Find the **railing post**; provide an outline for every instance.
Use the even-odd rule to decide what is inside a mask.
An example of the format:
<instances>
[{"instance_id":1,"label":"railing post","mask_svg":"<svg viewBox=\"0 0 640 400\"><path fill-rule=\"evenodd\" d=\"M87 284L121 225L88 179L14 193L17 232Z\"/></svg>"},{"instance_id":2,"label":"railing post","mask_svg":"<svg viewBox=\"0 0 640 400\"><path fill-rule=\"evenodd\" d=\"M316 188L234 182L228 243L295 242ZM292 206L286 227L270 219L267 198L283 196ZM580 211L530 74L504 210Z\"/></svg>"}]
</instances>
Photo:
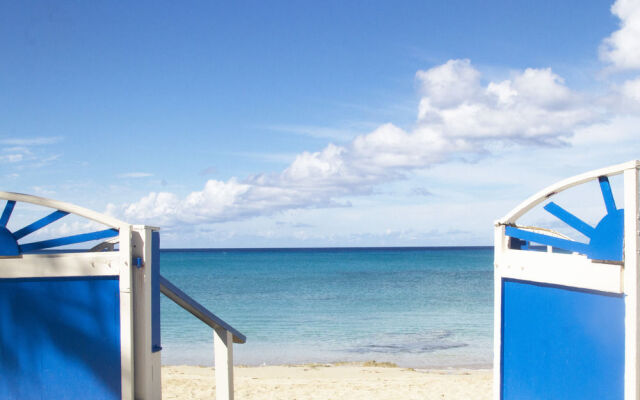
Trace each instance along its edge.
<instances>
[{"instance_id":1,"label":"railing post","mask_svg":"<svg viewBox=\"0 0 640 400\"><path fill-rule=\"evenodd\" d=\"M234 400L233 375L233 338L232 333L220 327L214 329L214 352L215 366L216 388L216 400Z\"/></svg>"}]
</instances>

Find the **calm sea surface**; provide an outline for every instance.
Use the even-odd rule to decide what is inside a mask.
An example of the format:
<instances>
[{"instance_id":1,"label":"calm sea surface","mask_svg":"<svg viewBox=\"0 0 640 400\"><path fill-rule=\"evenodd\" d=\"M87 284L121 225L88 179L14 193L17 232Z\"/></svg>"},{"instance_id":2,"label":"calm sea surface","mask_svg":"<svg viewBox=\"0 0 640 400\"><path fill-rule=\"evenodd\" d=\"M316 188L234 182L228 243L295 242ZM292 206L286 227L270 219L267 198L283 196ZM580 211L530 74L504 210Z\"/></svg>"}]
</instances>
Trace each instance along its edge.
<instances>
[{"instance_id":1,"label":"calm sea surface","mask_svg":"<svg viewBox=\"0 0 640 400\"><path fill-rule=\"evenodd\" d=\"M247 343L234 346L234 363L254 365L291 363L374 360L394 362L406 367L481 367L490 365L492 357L492 323L493 313L492 248L393 248L327 249L193 250L163 250L161 254L161 274L247 336ZM163 364L213 364L212 330L163 296L162 301L162 326Z\"/></svg>"}]
</instances>

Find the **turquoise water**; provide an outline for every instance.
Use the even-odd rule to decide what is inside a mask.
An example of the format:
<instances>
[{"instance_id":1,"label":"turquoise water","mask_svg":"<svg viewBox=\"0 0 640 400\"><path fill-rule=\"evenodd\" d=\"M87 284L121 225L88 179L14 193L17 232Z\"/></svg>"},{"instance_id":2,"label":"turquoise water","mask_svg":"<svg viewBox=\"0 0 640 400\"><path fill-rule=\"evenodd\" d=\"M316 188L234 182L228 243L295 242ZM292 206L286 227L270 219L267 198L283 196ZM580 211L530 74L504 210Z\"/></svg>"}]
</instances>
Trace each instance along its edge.
<instances>
[{"instance_id":1,"label":"turquoise water","mask_svg":"<svg viewBox=\"0 0 640 400\"><path fill-rule=\"evenodd\" d=\"M491 365L492 353L493 286L492 274L493 256L492 248L369 248L359 249L178 250L162 251L160 273L248 337L247 343L233 346L235 363L248 365L369 360L390 361L406 367L482 367ZM164 364L186 364L211 365L213 361L212 330L167 299L162 297L162 339Z\"/></svg>"}]
</instances>

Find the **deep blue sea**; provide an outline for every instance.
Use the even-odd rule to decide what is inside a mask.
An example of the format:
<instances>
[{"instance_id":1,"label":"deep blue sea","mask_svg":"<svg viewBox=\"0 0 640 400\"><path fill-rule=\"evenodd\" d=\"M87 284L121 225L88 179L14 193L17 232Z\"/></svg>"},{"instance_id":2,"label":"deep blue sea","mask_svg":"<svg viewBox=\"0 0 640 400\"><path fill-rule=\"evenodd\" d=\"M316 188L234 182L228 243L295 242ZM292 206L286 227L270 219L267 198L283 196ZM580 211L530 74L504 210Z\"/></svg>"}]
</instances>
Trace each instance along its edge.
<instances>
[{"instance_id":1,"label":"deep blue sea","mask_svg":"<svg viewBox=\"0 0 640 400\"><path fill-rule=\"evenodd\" d=\"M348 361L389 361L408 367L487 367L492 361L493 291L493 250L489 247L461 248L390 248L179 250L162 250L161 255L161 274L248 337L247 343L234 346L234 363L248 365ZM163 296L162 301L162 328L163 364L213 364L213 342L211 329Z\"/></svg>"}]
</instances>

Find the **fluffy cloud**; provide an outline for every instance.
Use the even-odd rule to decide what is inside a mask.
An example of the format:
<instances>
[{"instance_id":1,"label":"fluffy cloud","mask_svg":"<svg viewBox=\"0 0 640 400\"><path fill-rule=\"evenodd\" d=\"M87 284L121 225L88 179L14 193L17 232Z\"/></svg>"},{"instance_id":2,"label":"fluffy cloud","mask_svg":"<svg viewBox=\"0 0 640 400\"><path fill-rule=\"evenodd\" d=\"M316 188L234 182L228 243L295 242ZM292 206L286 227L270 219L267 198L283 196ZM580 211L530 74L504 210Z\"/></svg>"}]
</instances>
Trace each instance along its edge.
<instances>
[{"instance_id":1,"label":"fluffy cloud","mask_svg":"<svg viewBox=\"0 0 640 400\"><path fill-rule=\"evenodd\" d=\"M150 221L154 224L165 225L170 225L175 221L178 215L181 204L180 200L175 194L164 192L157 193L152 192L135 203L127 206L124 213L129 218L135 218L135 220ZM119 212L113 205L109 205L107 208L107 214L118 214Z\"/></svg>"},{"instance_id":2,"label":"fluffy cloud","mask_svg":"<svg viewBox=\"0 0 640 400\"><path fill-rule=\"evenodd\" d=\"M620 28L602 41L600 49L600 56L602 60L610 64L609 70L627 72L623 77L628 80L613 86L613 94L609 99L613 109L619 112L636 113L640 108L640 77L629 77L628 71L636 71L640 69L640 0L617 0L611 8L612 13L620 19Z\"/></svg>"},{"instance_id":3,"label":"fluffy cloud","mask_svg":"<svg viewBox=\"0 0 640 400\"><path fill-rule=\"evenodd\" d=\"M636 105L640 105L640 77L636 78L637 79L628 80L623 84L620 91L623 97Z\"/></svg>"},{"instance_id":4,"label":"fluffy cloud","mask_svg":"<svg viewBox=\"0 0 640 400\"><path fill-rule=\"evenodd\" d=\"M637 0L617 0L611 8L612 13L620 19L620 29L604 40L600 49L600 56L602 60L611 63L613 68L623 70L640 69L640 2Z\"/></svg>"},{"instance_id":5,"label":"fluffy cloud","mask_svg":"<svg viewBox=\"0 0 640 400\"><path fill-rule=\"evenodd\" d=\"M576 126L593 120L599 114L579 96L568 89L561 78L549 69L527 69L514 75L511 79L482 85L479 73L468 60L450 60L445 64L429 70L418 72L417 76L420 81L424 96L420 102L418 119L423 125L443 134L448 138L458 138L466 140L499 140L528 141L542 143L556 143L571 135ZM452 82L449 88L442 83Z\"/></svg>"},{"instance_id":6,"label":"fluffy cloud","mask_svg":"<svg viewBox=\"0 0 640 400\"><path fill-rule=\"evenodd\" d=\"M150 193L135 203L124 206L122 213L127 220L140 221L168 226L180 223L207 223L234 220L260 215L267 215L288 209L345 206L338 199L350 196L371 193L376 185L404 178L408 172L469 155L476 157L487 152L487 147L497 142L506 145L516 143L555 144L570 136L576 127L593 119L598 114L565 86L563 80L549 69L529 69L515 74L508 80L483 83L481 73L467 60L450 60L445 64L417 73L422 93L416 126L408 131L389 123L356 138L344 146L330 144L320 151L300 153L283 172L275 174L261 174L241 180L231 179L227 181L209 180L201 191L192 192L183 198L168 192Z\"/></svg>"},{"instance_id":7,"label":"fluffy cloud","mask_svg":"<svg viewBox=\"0 0 640 400\"><path fill-rule=\"evenodd\" d=\"M182 198L172 193L151 193L134 203L119 208L111 206L109 210L130 220L170 226L179 223L208 223L242 219L254 216L271 214L290 209L345 206L339 199L371 193L377 185L402 179L412 171L428 168L448 161L484 156L491 149L513 146L558 146L601 141L599 128L610 121L623 125L625 110L635 110L640 104L640 78L632 78L612 88L613 95L591 98L568 88L563 79L549 68L537 69L530 68L512 73L506 80L487 81L468 59L458 59L416 73L421 95L416 123L410 131L388 123L366 134L357 136L350 143L341 146L330 144L320 151L300 153L282 173L262 174L239 180L234 178L227 181L208 180L202 190L193 192ZM617 0L611 11L621 19L620 29L604 40L600 49L601 58L617 70L640 69L640 2L636 0Z\"/></svg>"}]
</instances>

